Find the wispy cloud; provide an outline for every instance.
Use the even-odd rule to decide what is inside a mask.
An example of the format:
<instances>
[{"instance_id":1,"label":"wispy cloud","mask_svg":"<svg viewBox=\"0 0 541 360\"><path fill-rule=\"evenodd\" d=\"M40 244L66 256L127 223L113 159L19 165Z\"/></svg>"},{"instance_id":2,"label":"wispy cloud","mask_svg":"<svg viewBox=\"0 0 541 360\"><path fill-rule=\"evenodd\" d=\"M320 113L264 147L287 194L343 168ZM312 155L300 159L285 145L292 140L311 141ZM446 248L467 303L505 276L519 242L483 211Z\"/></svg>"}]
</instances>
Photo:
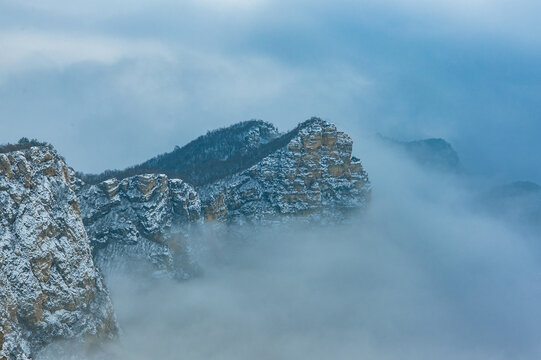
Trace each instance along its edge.
<instances>
[{"instance_id":1,"label":"wispy cloud","mask_svg":"<svg viewBox=\"0 0 541 360\"><path fill-rule=\"evenodd\" d=\"M79 62L95 62L105 64L111 64L125 59L146 58L157 58L168 61L174 61L175 57L163 44L153 41L127 39L111 36L78 35L59 32L29 31L0 31L0 47L2 51L0 55L0 70L4 75L7 73L46 67L62 68Z\"/></svg>"},{"instance_id":2,"label":"wispy cloud","mask_svg":"<svg viewBox=\"0 0 541 360\"><path fill-rule=\"evenodd\" d=\"M31 136L46 138L73 156L74 167L95 171L99 161L109 162L101 167L119 167L166 150L212 128L255 117L272 121L284 129L312 115L319 115L350 129L362 124L367 129L400 138L444 135L458 147L465 164L484 173L505 172L504 176L539 179L539 167L523 161L538 143L541 83L539 25L537 18L541 5L538 1L472 0L409 1L405 0L313 0L275 1L217 0L97 1L82 3L48 0L39 2L4 0L0 6L0 69L1 118L17 120L0 138L0 142L11 141L41 127L34 123L48 121L48 127ZM97 131L114 120L118 127L110 126L111 143L103 146L104 151L122 153L130 158L100 155L93 160L76 148L84 138L69 144L51 128L50 117L64 131L68 122L77 134ZM149 141L138 142L137 156L116 142L124 130ZM50 104L70 97L59 109L51 110ZM34 111L29 111L27 104L32 102Z\"/></svg>"},{"instance_id":3,"label":"wispy cloud","mask_svg":"<svg viewBox=\"0 0 541 360\"><path fill-rule=\"evenodd\" d=\"M541 353L539 342L541 309L539 305L540 282L539 243L517 233L491 218L471 210L471 193L447 176L424 171L389 149L365 139L362 152L374 186L370 208L360 216L354 215L350 224L322 227L299 224L290 226L222 228L210 226L193 235L193 256L204 271L201 277L182 283L147 278L149 273L140 262L125 273L116 270L105 274L123 333L120 342L105 345L105 353L87 359L177 359L183 357L194 360L205 359L309 359L468 360L538 359ZM45 359L73 359L64 351L64 358L53 351ZM77 360L85 352L76 347Z\"/></svg>"}]
</instances>

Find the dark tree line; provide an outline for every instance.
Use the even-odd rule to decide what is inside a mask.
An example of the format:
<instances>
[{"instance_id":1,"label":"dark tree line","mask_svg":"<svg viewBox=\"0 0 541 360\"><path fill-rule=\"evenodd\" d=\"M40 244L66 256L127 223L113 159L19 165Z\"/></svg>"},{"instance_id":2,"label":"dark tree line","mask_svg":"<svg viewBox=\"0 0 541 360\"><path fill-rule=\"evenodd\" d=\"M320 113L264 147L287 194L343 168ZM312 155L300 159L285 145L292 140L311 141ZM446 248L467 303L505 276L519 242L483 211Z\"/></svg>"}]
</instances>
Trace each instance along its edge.
<instances>
[{"instance_id":1,"label":"dark tree line","mask_svg":"<svg viewBox=\"0 0 541 360\"><path fill-rule=\"evenodd\" d=\"M54 147L50 144L46 142L42 142L37 140L38 139L29 139L26 137L22 137L17 143L13 144L9 143L1 145L0 146L0 153L7 153L9 152L23 150L28 149L34 146L46 146L52 148Z\"/></svg>"},{"instance_id":2,"label":"dark tree line","mask_svg":"<svg viewBox=\"0 0 541 360\"><path fill-rule=\"evenodd\" d=\"M318 120L315 117L300 124L293 130L279 137L274 126L260 120L252 120L239 123L230 127L213 130L182 147L177 147L171 152L159 155L141 164L121 170L107 170L100 174L90 174L76 173L85 183L95 184L111 178L123 179L132 176L151 173L162 173L172 178L179 178L195 186L201 186L229 176L249 168L270 154L287 145L298 133L300 129ZM259 126L260 136L269 141L252 148L247 147L245 132L255 126Z\"/></svg>"}]
</instances>

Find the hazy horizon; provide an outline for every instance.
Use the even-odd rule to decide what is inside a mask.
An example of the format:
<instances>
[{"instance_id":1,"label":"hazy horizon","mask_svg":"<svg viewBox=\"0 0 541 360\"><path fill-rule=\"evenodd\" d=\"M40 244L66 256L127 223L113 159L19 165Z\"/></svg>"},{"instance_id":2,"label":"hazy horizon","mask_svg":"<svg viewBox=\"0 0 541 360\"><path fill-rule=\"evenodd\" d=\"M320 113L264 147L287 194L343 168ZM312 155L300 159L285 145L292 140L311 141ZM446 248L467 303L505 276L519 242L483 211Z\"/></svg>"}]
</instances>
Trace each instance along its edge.
<instances>
[{"instance_id":1,"label":"hazy horizon","mask_svg":"<svg viewBox=\"0 0 541 360\"><path fill-rule=\"evenodd\" d=\"M369 206L342 223L323 225L301 221L267 226L259 224L230 226L205 223L201 231L190 235L190 254L201 268L199 276L183 282L148 276L153 272L139 261L124 268L117 263L104 273L122 333L118 341L81 349L80 343L54 345L36 359L45 360L75 360L218 359L227 360L250 359L397 359L406 360L459 359L472 360L537 359L541 354L541 331L539 299L541 288L541 250L537 233L524 232L476 208L477 195L459 177L423 168L403 155L369 139L363 139L360 146L372 168L373 190Z\"/></svg>"},{"instance_id":2,"label":"hazy horizon","mask_svg":"<svg viewBox=\"0 0 541 360\"><path fill-rule=\"evenodd\" d=\"M516 181L541 182L541 0L123 0L65 1L0 0L0 145L33 138L52 144L61 156L46 148L5 147L0 160L0 321L0 358L45 360L352 360L541 360L541 186ZM269 143L275 132L262 126L260 138L237 131L205 139L189 149L122 173L99 176L74 175L65 165L88 175L130 167L186 144L210 131L257 118L275 125L282 134L314 116L336 125L315 121L290 136ZM439 137L451 144L461 163L442 141L401 146L381 138L408 141ZM135 176L153 170L167 174Z\"/></svg>"},{"instance_id":3,"label":"hazy horizon","mask_svg":"<svg viewBox=\"0 0 541 360\"><path fill-rule=\"evenodd\" d=\"M536 15L541 9L537 1L472 1L409 2L401 0L326 1L258 1L227 0L134 2L114 1L77 4L53 0L39 2L5 0L0 3L0 119L2 127L0 143L13 142L24 136L51 142L75 169L89 173L127 167L184 144L209 130L254 118L269 121L285 131L311 116L323 117L348 133L381 134L403 140L442 136L454 146L466 168L475 175L495 178L499 181L528 180L541 182L538 135L541 131L541 43L536 35L541 30ZM364 154L354 150L362 160Z\"/></svg>"}]
</instances>

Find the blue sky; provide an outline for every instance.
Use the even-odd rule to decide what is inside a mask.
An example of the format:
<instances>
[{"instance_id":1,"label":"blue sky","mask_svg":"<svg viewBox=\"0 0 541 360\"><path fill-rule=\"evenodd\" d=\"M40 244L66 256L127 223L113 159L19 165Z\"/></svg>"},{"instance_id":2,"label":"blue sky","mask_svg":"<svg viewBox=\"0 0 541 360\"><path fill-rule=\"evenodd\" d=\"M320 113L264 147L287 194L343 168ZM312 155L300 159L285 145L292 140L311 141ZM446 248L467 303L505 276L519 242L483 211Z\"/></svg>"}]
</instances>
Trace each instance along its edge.
<instances>
[{"instance_id":1,"label":"blue sky","mask_svg":"<svg viewBox=\"0 0 541 360\"><path fill-rule=\"evenodd\" d=\"M443 137L455 145L468 171L503 181L527 178L541 183L540 149L541 117L541 26L538 20L541 3L534 1L473 0L409 1L401 0L319 1L216 0L103 1L84 2L0 0L0 142L13 142L22 136L39 138L53 143L75 169L91 172L128 166L183 144L210 129L253 118L265 119L286 130L314 114L334 122L341 128L355 134L382 134L404 140L426 137Z\"/></svg>"}]
</instances>

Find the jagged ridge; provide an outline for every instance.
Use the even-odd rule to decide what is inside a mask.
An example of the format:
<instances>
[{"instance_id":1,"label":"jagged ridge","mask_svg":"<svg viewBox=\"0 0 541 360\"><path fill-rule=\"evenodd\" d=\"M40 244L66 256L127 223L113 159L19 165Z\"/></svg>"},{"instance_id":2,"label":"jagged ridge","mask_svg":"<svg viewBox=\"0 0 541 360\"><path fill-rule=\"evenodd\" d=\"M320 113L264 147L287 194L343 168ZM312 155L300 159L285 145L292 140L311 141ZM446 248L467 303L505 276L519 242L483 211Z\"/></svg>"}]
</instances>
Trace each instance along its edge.
<instances>
[{"instance_id":1,"label":"jagged ridge","mask_svg":"<svg viewBox=\"0 0 541 360\"><path fill-rule=\"evenodd\" d=\"M280 135L277 129L272 124L259 120L252 120L239 123L227 128L211 131L182 147L177 147L172 152L159 155L141 164L122 170L107 171L98 175L77 174L87 183L96 184L107 179L114 178L120 180L127 177L144 174L165 174L172 178L180 178L193 185L202 185L237 172L258 161L262 149L266 152L272 151L273 145L271 145Z\"/></svg>"},{"instance_id":2,"label":"jagged ridge","mask_svg":"<svg viewBox=\"0 0 541 360\"><path fill-rule=\"evenodd\" d=\"M232 165L230 170L216 172L209 168L205 178L228 174L217 180L195 188L180 180L161 174L137 175L120 180L113 178L94 185L81 183L78 191L84 220L98 265L108 267L122 263L118 258L147 260L158 273L184 278L192 273L191 249L187 240L191 224L207 221L218 221L224 223L235 223L247 221L282 221L287 218L302 216L335 221L343 218L345 212L365 206L369 198L370 184L359 159L352 157L352 140L333 125L316 117L298 125L294 130L277 137L274 126L261 122L244 123L210 133L188 146L204 154L203 158L211 162L220 158L223 166ZM236 141L226 141L206 152L199 148L215 137L220 140L225 133ZM175 157L175 152L149 160L148 164L167 163ZM267 142L261 140L262 126L269 131L264 140L274 138ZM195 152L192 157L185 157L184 161L193 162ZM171 170L181 165L171 165ZM176 190L182 188L181 194Z\"/></svg>"},{"instance_id":3,"label":"jagged ridge","mask_svg":"<svg viewBox=\"0 0 541 360\"><path fill-rule=\"evenodd\" d=\"M239 123L226 128L211 131L182 147L177 147L174 151L157 156L141 164L122 170L109 170L97 175L78 173L77 175L88 184L96 184L108 179L115 178L119 180L136 175L147 174L164 174L171 178L180 178L194 186L200 186L208 184L247 169L272 153L285 146L298 134L300 130L323 120L315 117L301 123L292 130L284 134L280 134L274 125L260 120L253 120Z\"/></svg>"},{"instance_id":4,"label":"jagged ridge","mask_svg":"<svg viewBox=\"0 0 541 360\"><path fill-rule=\"evenodd\" d=\"M114 268L121 268L131 261L144 261L153 266L157 274L179 278L187 278L195 265L190 264L189 247L186 241L191 225L199 223L201 212L201 205L197 193L190 185L179 179L170 179L164 174L147 174L134 176L122 180L110 179L96 185L88 185L80 184L78 190L83 220L88 232L95 261L100 268L110 271Z\"/></svg>"},{"instance_id":5,"label":"jagged ridge","mask_svg":"<svg viewBox=\"0 0 541 360\"><path fill-rule=\"evenodd\" d=\"M360 160L352 156L352 139L344 133L336 130L336 126L318 118L312 118L273 142L273 152L267 153L262 146L260 154L261 159L255 164L245 170L226 178L199 188L199 192L203 203L203 209L207 220L243 221L248 220L278 220L286 216L302 216L326 213L325 219L340 218L349 210L361 208L369 201L370 185L367 174L362 167Z\"/></svg>"},{"instance_id":6,"label":"jagged ridge","mask_svg":"<svg viewBox=\"0 0 541 360\"><path fill-rule=\"evenodd\" d=\"M97 184L89 184L77 178L56 152L47 146L35 147L0 155L0 194L3 207L0 211L0 246L2 250L0 266L0 346L5 354L20 354L21 358L33 354L53 339L87 336L107 337L116 334L116 325L109 298L91 256L91 250L96 263L103 268L133 258L140 267L142 260L147 260L157 273L178 278L188 278L194 271L190 243L190 227L207 220L224 224L251 221L277 221L300 216L306 219L341 219L346 211L365 207L370 195L370 182L358 158L352 157L352 140L332 124L313 117L286 134L280 135L272 125L260 121L243 123L209 133L175 152L151 159L136 171L153 168L154 172L165 166L171 171L179 171L183 166L202 175L193 181L200 185L193 187L183 180L163 174L140 174L119 179L111 178ZM218 145L203 149L214 141L218 141ZM197 164L200 159L206 164L200 168Z\"/></svg>"}]
</instances>

